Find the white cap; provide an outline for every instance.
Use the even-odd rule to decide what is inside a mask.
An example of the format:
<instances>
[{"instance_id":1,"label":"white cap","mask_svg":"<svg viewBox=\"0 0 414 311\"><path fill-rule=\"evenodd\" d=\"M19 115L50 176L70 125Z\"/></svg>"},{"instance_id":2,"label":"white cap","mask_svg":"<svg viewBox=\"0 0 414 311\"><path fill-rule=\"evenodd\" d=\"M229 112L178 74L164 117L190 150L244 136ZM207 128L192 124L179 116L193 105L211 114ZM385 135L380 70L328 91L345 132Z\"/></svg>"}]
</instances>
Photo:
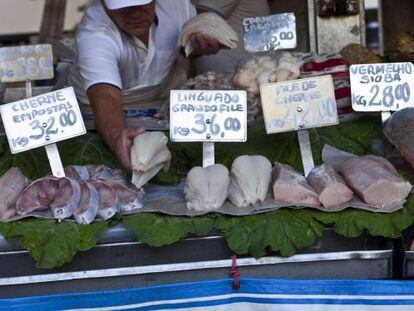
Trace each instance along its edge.
<instances>
[{"instance_id":1,"label":"white cap","mask_svg":"<svg viewBox=\"0 0 414 311\"><path fill-rule=\"evenodd\" d=\"M111 10L121 9L122 8L134 6L145 5L153 1L154 0L105 0L105 3L107 7Z\"/></svg>"}]
</instances>

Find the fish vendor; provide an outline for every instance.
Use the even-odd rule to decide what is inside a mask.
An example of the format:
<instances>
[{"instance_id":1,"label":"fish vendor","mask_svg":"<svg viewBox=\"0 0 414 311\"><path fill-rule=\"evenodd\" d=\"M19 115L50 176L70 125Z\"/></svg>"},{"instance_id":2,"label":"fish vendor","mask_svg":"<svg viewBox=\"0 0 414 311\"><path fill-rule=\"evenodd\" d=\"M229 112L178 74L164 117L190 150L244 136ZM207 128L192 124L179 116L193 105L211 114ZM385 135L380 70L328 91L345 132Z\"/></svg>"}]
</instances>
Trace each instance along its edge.
<instances>
[{"instance_id":1,"label":"fish vendor","mask_svg":"<svg viewBox=\"0 0 414 311\"><path fill-rule=\"evenodd\" d=\"M127 169L131 169L130 152L133 138L144 132L144 128L128 128L122 108L126 101L134 101L138 103L158 96L164 90L170 90L184 81L178 77L186 77L186 72L181 75L184 66L180 66L178 59L180 54L178 39L183 24L196 15L197 11L194 5L188 0L93 0L86 10L85 14L77 30L76 39L76 53L75 66L82 79L83 86L95 117L95 125L98 132L108 145L121 163ZM216 54L222 48L217 40L206 36L200 33L194 33L190 38L194 51L192 56Z\"/></svg>"}]
</instances>

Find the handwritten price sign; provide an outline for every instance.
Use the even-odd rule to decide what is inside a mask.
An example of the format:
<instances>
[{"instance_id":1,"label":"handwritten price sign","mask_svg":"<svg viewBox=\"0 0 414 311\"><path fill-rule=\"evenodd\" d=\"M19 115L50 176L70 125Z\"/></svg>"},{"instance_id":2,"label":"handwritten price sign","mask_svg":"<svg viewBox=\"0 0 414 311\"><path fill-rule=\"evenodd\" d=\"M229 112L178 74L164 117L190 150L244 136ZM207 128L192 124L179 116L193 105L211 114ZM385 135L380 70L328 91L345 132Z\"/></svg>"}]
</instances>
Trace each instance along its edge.
<instances>
[{"instance_id":1,"label":"handwritten price sign","mask_svg":"<svg viewBox=\"0 0 414 311\"><path fill-rule=\"evenodd\" d=\"M0 110L11 151L14 154L43 146L49 145L57 142L85 134L86 132L81 113L72 87L57 91L0 106Z\"/></svg>"},{"instance_id":2,"label":"handwritten price sign","mask_svg":"<svg viewBox=\"0 0 414 311\"><path fill-rule=\"evenodd\" d=\"M261 96L266 128L268 134L292 131L332 125L338 124L338 115L332 78L331 76L316 77L298 80L269 84L261 86Z\"/></svg>"},{"instance_id":3,"label":"handwritten price sign","mask_svg":"<svg viewBox=\"0 0 414 311\"><path fill-rule=\"evenodd\" d=\"M412 106L412 100L414 97L412 93L414 89L414 68L413 63L388 63L382 64L354 65L350 67L350 74L352 93L352 106L355 111L373 112L384 111L384 112L397 111Z\"/></svg>"},{"instance_id":4,"label":"handwritten price sign","mask_svg":"<svg viewBox=\"0 0 414 311\"><path fill-rule=\"evenodd\" d=\"M172 141L181 142L243 142L247 140L247 97L245 91L215 91L178 90L171 91L170 106L170 135Z\"/></svg>"},{"instance_id":5,"label":"handwritten price sign","mask_svg":"<svg viewBox=\"0 0 414 311\"><path fill-rule=\"evenodd\" d=\"M285 13L283 14L278 14L269 16L245 18L243 21L244 35L245 50L251 53L260 52L281 50L282 49L293 49L297 47L296 19L294 13Z\"/></svg>"},{"instance_id":6,"label":"handwritten price sign","mask_svg":"<svg viewBox=\"0 0 414 311\"><path fill-rule=\"evenodd\" d=\"M21 46L0 48L0 81L5 83L29 80L31 81L36 80L52 79L54 75L53 70L53 54L51 45L45 44L47 45L41 45Z\"/></svg>"}]
</instances>

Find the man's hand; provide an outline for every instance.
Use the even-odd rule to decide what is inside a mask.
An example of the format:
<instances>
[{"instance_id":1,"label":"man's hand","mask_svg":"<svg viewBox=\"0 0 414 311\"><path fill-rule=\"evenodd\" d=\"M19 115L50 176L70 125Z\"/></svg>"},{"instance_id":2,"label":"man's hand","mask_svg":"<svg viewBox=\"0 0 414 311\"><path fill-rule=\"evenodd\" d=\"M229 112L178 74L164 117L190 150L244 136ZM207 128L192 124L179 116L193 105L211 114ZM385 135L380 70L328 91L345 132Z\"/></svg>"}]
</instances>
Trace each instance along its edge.
<instances>
[{"instance_id":1,"label":"man's hand","mask_svg":"<svg viewBox=\"0 0 414 311\"><path fill-rule=\"evenodd\" d=\"M118 136L111 138L109 144L111 149L122 165L128 170L132 170L131 159L130 152L131 154L131 148L133 143L133 139L137 136L144 133L146 129L139 127L141 128L126 128L122 130Z\"/></svg>"},{"instance_id":2,"label":"man's hand","mask_svg":"<svg viewBox=\"0 0 414 311\"><path fill-rule=\"evenodd\" d=\"M189 38L193 48L193 51L192 56L203 55L208 55L215 54L223 47L219 42L219 41L213 38L207 36L199 32L192 34Z\"/></svg>"}]
</instances>

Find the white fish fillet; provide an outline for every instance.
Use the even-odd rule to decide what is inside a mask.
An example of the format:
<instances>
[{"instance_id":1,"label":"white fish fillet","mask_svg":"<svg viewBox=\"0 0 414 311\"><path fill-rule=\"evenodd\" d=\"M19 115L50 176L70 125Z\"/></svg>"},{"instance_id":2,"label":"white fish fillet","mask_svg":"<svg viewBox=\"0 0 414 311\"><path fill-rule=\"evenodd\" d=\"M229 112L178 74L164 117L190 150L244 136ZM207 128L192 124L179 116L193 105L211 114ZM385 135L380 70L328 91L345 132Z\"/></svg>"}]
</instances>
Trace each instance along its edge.
<instances>
[{"instance_id":1,"label":"white fish fillet","mask_svg":"<svg viewBox=\"0 0 414 311\"><path fill-rule=\"evenodd\" d=\"M245 155L237 158L232 164L231 177L229 192L229 200L235 205L239 207L246 207L259 201L263 202L265 199L268 192L271 180L272 168L271 162L266 158L262 156L249 156Z\"/></svg>"},{"instance_id":2,"label":"white fish fillet","mask_svg":"<svg viewBox=\"0 0 414 311\"><path fill-rule=\"evenodd\" d=\"M187 203L187 208L200 211L204 211L215 210L221 207L227 198L230 181L229 172L227 168L220 164L216 164L207 168L197 167L194 168L188 173L184 190Z\"/></svg>"},{"instance_id":3,"label":"white fish fillet","mask_svg":"<svg viewBox=\"0 0 414 311\"><path fill-rule=\"evenodd\" d=\"M236 48L239 40L237 32L222 18L218 15L214 13L204 13L196 16L184 24L181 33L179 37L179 45L185 47L185 52L187 57L190 56L194 49L189 39L190 35L199 32L207 36L218 40L221 44L230 48Z\"/></svg>"},{"instance_id":4,"label":"white fish fillet","mask_svg":"<svg viewBox=\"0 0 414 311\"><path fill-rule=\"evenodd\" d=\"M10 168L0 179L0 221L5 221L17 214L16 203L20 195L25 188L28 184L28 180L18 168Z\"/></svg>"},{"instance_id":5,"label":"white fish fillet","mask_svg":"<svg viewBox=\"0 0 414 311\"><path fill-rule=\"evenodd\" d=\"M158 173L161 169L168 170L171 162L171 153L167 148L168 139L164 133L160 132L147 132L136 137L131 150L131 160L133 171L133 177L132 182L136 187L140 188L143 186Z\"/></svg>"}]
</instances>

